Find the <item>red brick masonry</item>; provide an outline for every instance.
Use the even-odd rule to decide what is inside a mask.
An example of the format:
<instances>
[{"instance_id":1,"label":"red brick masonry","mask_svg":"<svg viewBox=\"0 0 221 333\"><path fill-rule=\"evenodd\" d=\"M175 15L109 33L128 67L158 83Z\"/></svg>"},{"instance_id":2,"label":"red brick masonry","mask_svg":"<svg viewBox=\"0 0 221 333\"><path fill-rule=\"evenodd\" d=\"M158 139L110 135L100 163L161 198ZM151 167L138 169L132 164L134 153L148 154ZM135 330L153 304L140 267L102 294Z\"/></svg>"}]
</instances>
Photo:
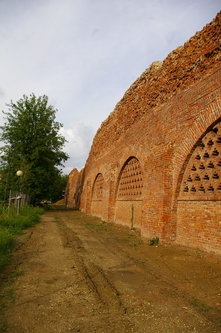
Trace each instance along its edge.
<instances>
[{"instance_id":1,"label":"red brick masonry","mask_svg":"<svg viewBox=\"0 0 221 333\"><path fill-rule=\"evenodd\" d=\"M132 84L114 110L101 125L94 139L89 156L84 169L79 172L75 168L69 176L68 188L66 200L69 207L75 206L89 214L97 216L106 221L123 224L140 229L142 234L148 238L159 237L161 242L175 241L180 244L197 247L221 254L221 61L221 11L214 20L183 45L171 52L163 62L155 62Z\"/></svg>"}]
</instances>

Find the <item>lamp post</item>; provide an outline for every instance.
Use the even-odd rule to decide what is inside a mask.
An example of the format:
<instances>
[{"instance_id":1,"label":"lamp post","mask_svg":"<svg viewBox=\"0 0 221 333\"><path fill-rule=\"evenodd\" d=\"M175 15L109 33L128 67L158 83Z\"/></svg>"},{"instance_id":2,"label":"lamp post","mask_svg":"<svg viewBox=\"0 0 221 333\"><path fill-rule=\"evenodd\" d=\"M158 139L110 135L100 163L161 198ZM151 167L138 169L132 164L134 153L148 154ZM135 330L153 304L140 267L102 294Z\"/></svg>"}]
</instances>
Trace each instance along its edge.
<instances>
[{"instance_id":1,"label":"lamp post","mask_svg":"<svg viewBox=\"0 0 221 333\"><path fill-rule=\"evenodd\" d=\"M0 180L1 194L1 198L2 203L5 203L2 201L3 199L3 192L1 184L2 186L2 174L0 174Z\"/></svg>"},{"instance_id":2,"label":"lamp post","mask_svg":"<svg viewBox=\"0 0 221 333\"><path fill-rule=\"evenodd\" d=\"M21 180L20 176L21 178L23 174L24 173L20 170L19 169L16 173L16 174L19 178L19 193L17 197L18 202L17 203L17 214L19 214L20 208L20 203L22 198L21 191L21 182L20 178Z\"/></svg>"},{"instance_id":3,"label":"lamp post","mask_svg":"<svg viewBox=\"0 0 221 333\"><path fill-rule=\"evenodd\" d=\"M21 170L18 170L16 173L17 176L20 177L24 174L23 173Z\"/></svg>"}]
</instances>

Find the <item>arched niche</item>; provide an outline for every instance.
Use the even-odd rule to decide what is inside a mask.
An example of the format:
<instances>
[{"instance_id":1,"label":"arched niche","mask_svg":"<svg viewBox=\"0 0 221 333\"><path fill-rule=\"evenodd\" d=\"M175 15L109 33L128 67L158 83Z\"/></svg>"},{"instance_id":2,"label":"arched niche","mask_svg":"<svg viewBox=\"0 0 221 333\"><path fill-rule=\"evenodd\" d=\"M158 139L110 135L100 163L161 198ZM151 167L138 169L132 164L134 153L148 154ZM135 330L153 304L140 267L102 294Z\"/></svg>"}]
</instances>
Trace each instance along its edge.
<instances>
[{"instance_id":1,"label":"arched niche","mask_svg":"<svg viewBox=\"0 0 221 333\"><path fill-rule=\"evenodd\" d=\"M115 215L115 222L133 227L140 227L141 221L141 212L143 196L143 171L140 164L138 158L132 156L126 160L119 174L117 188L116 192Z\"/></svg>"},{"instance_id":2,"label":"arched niche","mask_svg":"<svg viewBox=\"0 0 221 333\"><path fill-rule=\"evenodd\" d=\"M103 196L104 183L104 179L101 173L98 173L95 179L92 190L92 194L91 209L91 214L100 217L102 217L103 200L104 194Z\"/></svg>"},{"instance_id":3,"label":"arched niche","mask_svg":"<svg viewBox=\"0 0 221 333\"><path fill-rule=\"evenodd\" d=\"M196 143L183 172L183 176L181 180L177 205L177 242L187 246L200 247L209 250L214 250L221 253L221 235L220 230L221 226L220 222L221 210L221 120L207 130Z\"/></svg>"}]
</instances>

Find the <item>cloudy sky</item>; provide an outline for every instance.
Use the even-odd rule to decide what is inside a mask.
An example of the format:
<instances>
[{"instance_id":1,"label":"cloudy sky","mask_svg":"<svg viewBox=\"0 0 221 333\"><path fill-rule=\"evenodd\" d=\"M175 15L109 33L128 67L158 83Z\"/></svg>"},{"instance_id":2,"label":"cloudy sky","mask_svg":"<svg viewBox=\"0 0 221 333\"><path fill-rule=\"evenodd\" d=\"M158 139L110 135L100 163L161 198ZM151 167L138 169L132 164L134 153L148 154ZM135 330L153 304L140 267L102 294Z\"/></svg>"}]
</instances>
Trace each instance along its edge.
<instances>
[{"instance_id":1,"label":"cloudy sky","mask_svg":"<svg viewBox=\"0 0 221 333\"><path fill-rule=\"evenodd\" d=\"M0 0L0 125L4 123L2 110L7 111L6 103L18 101L24 94L28 95L33 92L37 96L48 95L50 104L58 110L56 120L63 124L62 133L69 142L64 149L71 157L66 163L63 171L66 175L75 167L81 169L86 161L94 135L101 124L108 116L125 92L131 85L153 61L159 60L163 61L172 50L181 45L213 19L221 8L221 0Z\"/></svg>"}]
</instances>

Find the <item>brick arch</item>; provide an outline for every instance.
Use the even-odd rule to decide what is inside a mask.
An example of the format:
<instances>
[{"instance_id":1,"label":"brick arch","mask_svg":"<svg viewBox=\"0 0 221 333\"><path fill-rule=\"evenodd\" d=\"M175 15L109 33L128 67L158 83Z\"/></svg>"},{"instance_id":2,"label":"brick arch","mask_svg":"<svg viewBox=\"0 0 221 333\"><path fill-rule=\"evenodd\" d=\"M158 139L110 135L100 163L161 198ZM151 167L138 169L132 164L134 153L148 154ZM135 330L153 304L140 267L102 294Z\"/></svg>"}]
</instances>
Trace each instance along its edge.
<instances>
[{"instance_id":1,"label":"brick arch","mask_svg":"<svg viewBox=\"0 0 221 333\"><path fill-rule=\"evenodd\" d=\"M92 190L92 200L95 200L102 201L103 197L103 191L104 179L102 174L100 173L98 173L95 178L95 179Z\"/></svg>"},{"instance_id":2,"label":"brick arch","mask_svg":"<svg viewBox=\"0 0 221 333\"><path fill-rule=\"evenodd\" d=\"M115 222L131 226L139 226L141 223L141 211L143 196L143 171L139 161L135 156L130 156L124 163L119 174L117 184L115 195Z\"/></svg>"},{"instance_id":3,"label":"brick arch","mask_svg":"<svg viewBox=\"0 0 221 333\"><path fill-rule=\"evenodd\" d=\"M185 137L174 154L173 163L177 171L174 175L173 184L173 208L176 210L178 196L179 196L181 184L186 167L196 147L201 141L204 135L208 132L220 121L221 117L221 94L213 103L209 104L207 108L201 112L188 131Z\"/></svg>"},{"instance_id":4,"label":"brick arch","mask_svg":"<svg viewBox=\"0 0 221 333\"><path fill-rule=\"evenodd\" d=\"M135 157L130 157L124 164L121 170L119 177L118 185L116 195L116 200L130 200L141 199L143 194L143 172L141 168L140 164L137 158Z\"/></svg>"},{"instance_id":5,"label":"brick arch","mask_svg":"<svg viewBox=\"0 0 221 333\"><path fill-rule=\"evenodd\" d=\"M98 173L95 178L92 189L91 211L91 214L100 217L102 217L103 211L103 198L104 180L103 175L100 173Z\"/></svg>"},{"instance_id":6,"label":"brick arch","mask_svg":"<svg viewBox=\"0 0 221 333\"><path fill-rule=\"evenodd\" d=\"M180 200L217 200L221 201L221 121L219 121L198 141L186 166L183 176L180 188L179 197Z\"/></svg>"},{"instance_id":7,"label":"brick arch","mask_svg":"<svg viewBox=\"0 0 221 333\"><path fill-rule=\"evenodd\" d=\"M177 187L176 214L177 218L176 237L176 241L180 244L187 245L192 244L192 246L208 250L212 248L221 254L220 218L221 212L221 109L219 104L213 103L207 108L205 113L200 115L195 122L187 135L187 139L185 141L187 150L187 141L190 147L179 176L179 182ZM200 129L196 128L198 124ZM192 141L195 137L195 142ZM188 141L188 134L190 136Z\"/></svg>"}]
</instances>

